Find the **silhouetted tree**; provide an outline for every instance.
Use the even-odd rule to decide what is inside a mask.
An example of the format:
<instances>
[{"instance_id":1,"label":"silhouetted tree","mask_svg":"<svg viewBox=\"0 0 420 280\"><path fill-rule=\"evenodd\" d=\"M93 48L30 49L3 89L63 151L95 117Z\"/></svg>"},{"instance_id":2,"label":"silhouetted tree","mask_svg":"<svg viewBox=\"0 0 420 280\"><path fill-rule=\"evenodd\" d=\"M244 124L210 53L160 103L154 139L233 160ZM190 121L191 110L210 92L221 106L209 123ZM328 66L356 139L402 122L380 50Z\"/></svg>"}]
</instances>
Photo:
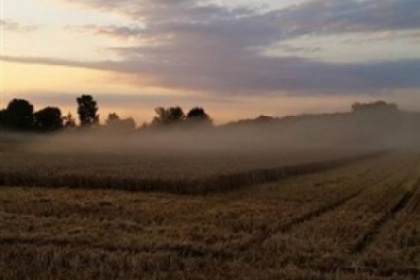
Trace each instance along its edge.
<instances>
[{"instance_id":1,"label":"silhouetted tree","mask_svg":"<svg viewBox=\"0 0 420 280\"><path fill-rule=\"evenodd\" d=\"M81 97L77 98L78 108L78 113L81 126L86 127L95 125L99 124L99 116L97 113L98 110L97 103L93 98L92 96L88 95L82 95Z\"/></svg>"},{"instance_id":2,"label":"silhouetted tree","mask_svg":"<svg viewBox=\"0 0 420 280\"><path fill-rule=\"evenodd\" d=\"M6 126L5 122L6 124L6 119L7 111L5 110L0 110L0 129L5 127Z\"/></svg>"},{"instance_id":3,"label":"silhouetted tree","mask_svg":"<svg viewBox=\"0 0 420 280\"><path fill-rule=\"evenodd\" d=\"M34 122L34 128L36 131L43 132L49 132L56 131L62 128L63 128L63 120L61 112L59 108L53 107L47 107L33 114Z\"/></svg>"},{"instance_id":4,"label":"silhouetted tree","mask_svg":"<svg viewBox=\"0 0 420 280\"><path fill-rule=\"evenodd\" d=\"M194 107L196 108L192 108L188 113L186 117L186 119L189 123L204 124L208 125L212 124L212 120L211 119L207 114L203 108L199 107Z\"/></svg>"},{"instance_id":5,"label":"silhouetted tree","mask_svg":"<svg viewBox=\"0 0 420 280\"><path fill-rule=\"evenodd\" d=\"M270 116L262 115L258 116L255 120L256 122L261 123L266 123L271 122L275 120L276 119Z\"/></svg>"},{"instance_id":6,"label":"silhouetted tree","mask_svg":"<svg viewBox=\"0 0 420 280\"><path fill-rule=\"evenodd\" d=\"M147 129L149 125L147 122L145 122L141 125L140 129Z\"/></svg>"},{"instance_id":7,"label":"silhouetted tree","mask_svg":"<svg viewBox=\"0 0 420 280\"><path fill-rule=\"evenodd\" d=\"M118 131L123 132L133 132L136 128L136 124L133 118L129 117L130 118L121 119L119 120L118 125Z\"/></svg>"},{"instance_id":8,"label":"silhouetted tree","mask_svg":"<svg viewBox=\"0 0 420 280\"><path fill-rule=\"evenodd\" d=\"M119 133L123 133L132 132L136 129L136 124L133 118L129 117L131 118L121 119L116 113L112 113L110 114L109 114L107 119L106 122L106 126L107 130L112 132Z\"/></svg>"},{"instance_id":9,"label":"silhouetted tree","mask_svg":"<svg viewBox=\"0 0 420 280\"><path fill-rule=\"evenodd\" d=\"M112 125L114 123L119 121L120 119L120 117L115 113L110 113L108 116L107 120L105 121L106 125Z\"/></svg>"},{"instance_id":10,"label":"silhouetted tree","mask_svg":"<svg viewBox=\"0 0 420 280\"><path fill-rule=\"evenodd\" d=\"M159 107L155 109L155 111L157 115L153 120L152 124L165 125L175 124L181 122L185 119L185 115L181 107L171 107L166 109L162 107Z\"/></svg>"},{"instance_id":11,"label":"silhouetted tree","mask_svg":"<svg viewBox=\"0 0 420 280\"><path fill-rule=\"evenodd\" d=\"M388 103L384 101L375 101L377 102L367 103L356 103L352 105L352 111L355 113L361 113L359 112L368 113L385 113L394 112L398 111L398 107L397 105L392 103Z\"/></svg>"},{"instance_id":12,"label":"silhouetted tree","mask_svg":"<svg viewBox=\"0 0 420 280\"><path fill-rule=\"evenodd\" d=\"M26 100L20 99L13 99L8 105L7 109L2 114L3 123L5 127L13 130L24 131L28 131L32 129L33 125L33 111L34 109L32 104Z\"/></svg>"},{"instance_id":13,"label":"silhouetted tree","mask_svg":"<svg viewBox=\"0 0 420 280\"><path fill-rule=\"evenodd\" d=\"M73 117L71 113L68 113L67 115L62 118L63 122L63 127L66 128L72 128L76 127L76 121L74 117Z\"/></svg>"}]
</instances>

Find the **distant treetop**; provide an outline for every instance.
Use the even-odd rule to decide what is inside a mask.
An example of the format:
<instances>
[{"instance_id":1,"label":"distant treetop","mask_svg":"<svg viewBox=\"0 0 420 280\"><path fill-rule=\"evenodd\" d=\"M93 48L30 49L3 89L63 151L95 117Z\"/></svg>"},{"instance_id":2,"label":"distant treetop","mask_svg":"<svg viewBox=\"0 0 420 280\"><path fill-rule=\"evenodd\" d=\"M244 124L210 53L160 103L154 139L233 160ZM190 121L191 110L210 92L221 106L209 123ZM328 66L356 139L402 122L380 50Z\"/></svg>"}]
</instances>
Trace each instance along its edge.
<instances>
[{"instance_id":1,"label":"distant treetop","mask_svg":"<svg viewBox=\"0 0 420 280\"><path fill-rule=\"evenodd\" d=\"M199 107L193 107L188 113L186 117L186 120L190 122L193 122L199 124L212 124L212 120L208 115L203 108Z\"/></svg>"},{"instance_id":2,"label":"distant treetop","mask_svg":"<svg viewBox=\"0 0 420 280\"><path fill-rule=\"evenodd\" d=\"M177 106L178 107L173 107L167 108L159 107L155 109L156 115L153 120L152 125L169 125L178 123L182 122L185 118L185 115L181 107Z\"/></svg>"},{"instance_id":3,"label":"distant treetop","mask_svg":"<svg viewBox=\"0 0 420 280\"><path fill-rule=\"evenodd\" d=\"M33 123L35 131L42 132L51 132L60 130L63 126L63 119L62 114L60 109L56 107L47 107L33 114Z\"/></svg>"},{"instance_id":4,"label":"distant treetop","mask_svg":"<svg viewBox=\"0 0 420 280\"><path fill-rule=\"evenodd\" d=\"M32 129L33 123L33 117L34 107L29 101L21 99L13 99L8 105L5 111L4 116L4 126L10 129L24 131L28 131Z\"/></svg>"},{"instance_id":5,"label":"distant treetop","mask_svg":"<svg viewBox=\"0 0 420 280\"><path fill-rule=\"evenodd\" d=\"M388 103L384 101L375 101L377 102L367 103L356 103L352 105L352 111L356 113L361 112L370 112L374 113L381 112L395 112L399 110L397 105L392 103Z\"/></svg>"}]
</instances>

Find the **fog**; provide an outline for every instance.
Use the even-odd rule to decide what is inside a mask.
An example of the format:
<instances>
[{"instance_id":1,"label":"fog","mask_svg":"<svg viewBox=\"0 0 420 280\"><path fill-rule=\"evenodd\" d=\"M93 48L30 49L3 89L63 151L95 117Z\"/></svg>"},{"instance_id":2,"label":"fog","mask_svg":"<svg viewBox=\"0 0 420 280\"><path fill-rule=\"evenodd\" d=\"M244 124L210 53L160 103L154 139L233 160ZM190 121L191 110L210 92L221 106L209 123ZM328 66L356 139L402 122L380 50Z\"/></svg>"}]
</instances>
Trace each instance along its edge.
<instances>
[{"instance_id":1,"label":"fog","mask_svg":"<svg viewBox=\"0 0 420 280\"><path fill-rule=\"evenodd\" d=\"M1 137L2 152L19 148L28 152L51 153L72 153L81 154L92 153L99 154L103 153L114 154L167 154L171 153L196 154L231 153L239 155L250 153L264 155L286 150L335 150L372 151L390 149L419 149L420 143L420 114L399 112L394 114L348 114L302 116L279 119L257 120L244 121L217 127L187 127L170 126L157 129L145 129L128 133L114 133L101 129L76 129L55 134L39 135L9 134L3 133ZM6 144L15 143L14 147Z\"/></svg>"}]
</instances>

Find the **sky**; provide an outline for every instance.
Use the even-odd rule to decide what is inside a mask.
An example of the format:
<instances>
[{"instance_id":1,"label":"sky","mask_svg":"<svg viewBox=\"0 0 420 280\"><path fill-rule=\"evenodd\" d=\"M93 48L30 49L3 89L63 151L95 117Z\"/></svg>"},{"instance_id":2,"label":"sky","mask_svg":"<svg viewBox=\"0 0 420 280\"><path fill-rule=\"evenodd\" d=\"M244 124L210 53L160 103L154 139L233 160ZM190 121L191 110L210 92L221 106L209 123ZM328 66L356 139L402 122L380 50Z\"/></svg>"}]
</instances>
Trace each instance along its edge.
<instances>
[{"instance_id":1,"label":"sky","mask_svg":"<svg viewBox=\"0 0 420 280\"><path fill-rule=\"evenodd\" d=\"M64 114L76 111L76 97L82 94L91 94L98 102L102 121L112 111L123 117L133 116L139 124L151 121L155 107L181 106L186 111L195 106L204 107L217 123L265 115L281 116L302 114L347 111L354 102L368 102L380 99L396 103L405 110L420 110L420 0L155 0L0 0L0 107L5 107L12 98L24 98L30 100L37 109L50 105L59 106Z\"/></svg>"}]
</instances>

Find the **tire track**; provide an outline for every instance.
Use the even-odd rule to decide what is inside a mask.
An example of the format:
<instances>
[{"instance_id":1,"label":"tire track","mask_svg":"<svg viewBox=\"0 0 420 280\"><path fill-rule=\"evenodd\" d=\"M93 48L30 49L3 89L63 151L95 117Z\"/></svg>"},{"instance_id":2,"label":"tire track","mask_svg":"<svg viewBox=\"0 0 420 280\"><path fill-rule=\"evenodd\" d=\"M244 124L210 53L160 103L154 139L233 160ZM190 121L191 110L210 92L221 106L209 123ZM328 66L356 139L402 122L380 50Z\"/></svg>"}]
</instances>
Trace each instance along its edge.
<instances>
[{"instance_id":1,"label":"tire track","mask_svg":"<svg viewBox=\"0 0 420 280\"><path fill-rule=\"evenodd\" d=\"M185 245L185 244L180 245L157 247L153 248L149 247L129 247L107 244L102 244L94 245L87 241L73 241L62 239L49 240L33 238L9 237L0 237L0 245L9 245L16 244L42 246L48 246L67 247L71 246L96 249L112 252L124 252L139 253L174 252L181 256L188 256L201 257L210 256L216 258L220 258L232 260L238 257L237 250L240 252L247 251L260 245L272 235L281 232L286 232L292 229L293 227L323 215L338 208L344 204L362 194L366 190L362 187L359 187L358 190L343 198L323 206L300 216L293 218L290 222L274 227L268 228L247 242L242 244L238 247L231 248L232 252L225 249L217 249L205 248L202 246ZM382 178L375 181L372 185L375 185L388 178ZM353 183L358 185L358 182ZM349 187L352 188L353 184Z\"/></svg>"},{"instance_id":2,"label":"tire track","mask_svg":"<svg viewBox=\"0 0 420 280\"><path fill-rule=\"evenodd\" d=\"M4 237L6 238L0 238L0 246L15 246L36 245L35 251L45 247L53 246L58 248L77 249L81 248L85 251L92 249L105 251L110 253L131 254L150 253L148 254L161 253L173 253L184 258L216 258L231 261L235 260L237 255L230 252L200 248L186 244L180 244L171 246L155 248L141 247L143 248L134 248L120 247L113 245L93 245L87 242L74 242L63 240L46 240L27 238ZM291 262L299 269L307 271L322 272L323 274L336 275L338 273L355 274L353 275L367 274L371 276L390 277L400 276L405 277L418 277L420 274L420 268L414 267L392 267L386 268L370 267L366 266L362 267L339 267L341 266L327 268L315 266L301 266L301 263Z\"/></svg>"},{"instance_id":3,"label":"tire track","mask_svg":"<svg viewBox=\"0 0 420 280\"><path fill-rule=\"evenodd\" d=\"M335 210L349 201L357 197L362 194L365 190L358 190L358 191L350 195L339 200L328 205L326 205L315 210L307 213L301 216L293 218L290 222L282 226L277 229L277 232L281 232L284 233L290 231L293 227L311 220L321 216Z\"/></svg>"},{"instance_id":4,"label":"tire track","mask_svg":"<svg viewBox=\"0 0 420 280\"><path fill-rule=\"evenodd\" d=\"M289 222L278 226L269 228L267 229L259 235L245 243L240 246L241 251L247 250L251 247L255 247L260 245L270 238L273 235L280 233L285 233L289 231L294 227L324 215L330 212L335 210L349 201L361 195L364 191L363 188L352 194L330 204L325 205L312 211L310 211L300 216L292 218Z\"/></svg>"},{"instance_id":5,"label":"tire track","mask_svg":"<svg viewBox=\"0 0 420 280\"><path fill-rule=\"evenodd\" d=\"M307 222L311 220L319 217L335 210L349 201L359 196L369 188L372 188L385 182L388 181L392 174L388 174L383 177L379 179L374 180L374 182L370 183L366 188L364 184L367 182L356 182L347 188L351 188L356 185L363 185L356 188L357 190L351 194L343 198L326 205L322 206L319 208L302 215L298 217L293 218L290 222L278 228L278 231L282 232L286 232L291 230L295 226ZM369 174L369 171L365 172Z\"/></svg>"},{"instance_id":6,"label":"tire track","mask_svg":"<svg viewBox=\"0 0 420 280\"><path fill-rule=\"evenodd\" d=\"M391 220L395 218L395 216L403 210L410 202L415 193L416 189L419 189L420 180L417 180L413 185L411 189L406 191L404 195L396 202L392 208L388 211L379 219L372 223L368 230L360 239L356 244L353 250L354 253L357 254L363 253L369 246L369 245L373 243L376 237L380 232L382 227ZM405 183L403 183L398 186L400 187Z\"/></svg>"},{"instance_id":7,"label":"tire track","mask_svg":"<svg viewBox=\"0 0 420 280\"><path fill-rule=\"evenodd\" d=\"M385 278L392 277L389 279L394 279L393 277L397 276L410 277L418 277L420 274L420 268L414 267L395 267L383 268L362 266L360 267L356 266L352 267L332 267L330 268L320 267L302 266L298 263L294 263L299 269L304 270L310 270L318 272L321 272L325 274L336 275L341 273L352 274L356 276L363 274L369 274L367 275L372 276L387 277ZM409 278L412 279L419 279L417 278Z\"/></svg>"},{"instance_id":8,"label":"tire track","mask_svg":"<svg viewBox=\"0 0 420 280\"><path fill-rule=\"evenodd\" d=\"M386 175L378 179L374 179L379 175L373 175L374 181L370 183L366 183L370 179L362 179L361 181L352 183L348 188L360 185L356 191L345 197L333 202L318 208L300 216L293 218L288 222L274 227L269 227L257 236L245 243L240 246L240 250L244 251L250 248L259 246L267 240L273 235L280 233L286 233L292 230L294 227L325 215L336 210L350 201L360 196L367 190L374 187L386 182L395 175L392 173L386 173ZM411 162L406 162L397 169L393 165L393 169L398 171L406 169L406 165L411 167ZM367 172L363 174L370 174L370 171L365 171ZM370 184L366 187L365 186L366 184Z\"/></svg>"},{"instance_id":9,"label":"tire track","mask_svg":"<svg viewBox=\"0 0 420 280\"><path fill-rule=\"evenodd\" d=\"M384 268L362 267L341 267L336 269L335 268L336 272L342 272L354 274L363 273L372 274L377 276L386 277L395 277L395 275L401 276L414 277L418 277L420 274L420 268L412 267L400 267ZM413 278L416 279L418 278Z\"/></svg>"},{"instance_id":10,"label":"tire track","mask_svg":"<svg viewBox=\"0 0 420 280\"><path fill-rule=\"evenodd\" d=\"M26 237L0 237L0 246L32 245L35 248L52 246L62 248L81 249L82 251L93 250L91 249L102 250L111 253L126 253L135 254L146 253L153 254L165 252L177 254L179 256L183 257L202 258L206 257L221 258L226 258L233 259L234 254L225 250L221 250L209 248L205 248L204 246L195 246L191 244L181 244L165 245L153 247L143 246L122 245L104 244L92 244L90 241L86 240L75 241L63 239L55 239L47 240L40 238Z\"/></svg>"},{"instance_id":11,"label":"tire track","mask_svg":"<svg viewBox=\"0 0 420 280\"><path fill-rule=\"evenodd\" d=\"M362 186L357 188L357 190L351 194L337 201L331 203L327 205L322 206L319 208L309 212L301 216L293 218L290 222L278 228L278 232L287 232L291 230L295 226L306 222L319 217L335 210L349 201L359 196L369 188L373 188L376 186L388 181L394 174L388 174L383 177L375 180L366 187L364 187L365 182L361 182ZM355 185L359 185L361 183L355 182L349 188ZM402 170L406 167L403 165L399 168ZM369 171L365 172L369 174Z\"/></svg>"},{"instance_id":12,"label":"tire track","mask_svg":"<svg viewBox=\"0 0 420 280\"><path fill-rule=\"evenodd\" d=\"M354 198L360 195L364 191L361 190L348 196L333 203L319 208L315 210L294 218L289 222L280 226L266 230L261 234L252 239L244 244L241 245L239 249L241 251L249 250L249 248L254 247L260 246L262 244L272 236L279 233L285 233L291 230L293 227L311 220L333 211Z\"/></svg>"}]
</instances>

